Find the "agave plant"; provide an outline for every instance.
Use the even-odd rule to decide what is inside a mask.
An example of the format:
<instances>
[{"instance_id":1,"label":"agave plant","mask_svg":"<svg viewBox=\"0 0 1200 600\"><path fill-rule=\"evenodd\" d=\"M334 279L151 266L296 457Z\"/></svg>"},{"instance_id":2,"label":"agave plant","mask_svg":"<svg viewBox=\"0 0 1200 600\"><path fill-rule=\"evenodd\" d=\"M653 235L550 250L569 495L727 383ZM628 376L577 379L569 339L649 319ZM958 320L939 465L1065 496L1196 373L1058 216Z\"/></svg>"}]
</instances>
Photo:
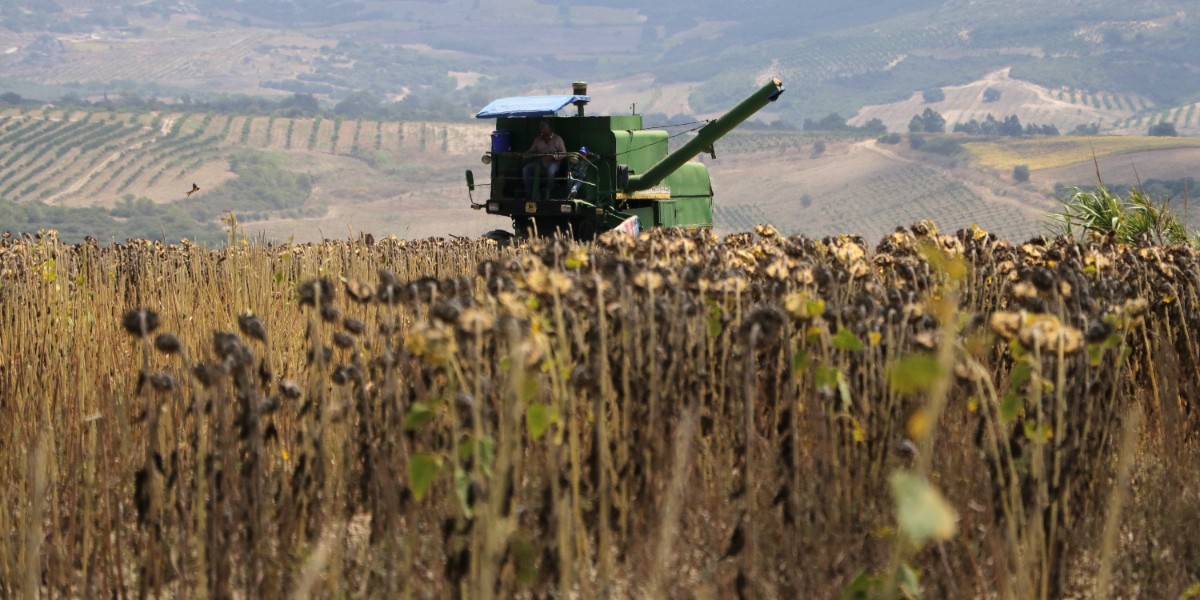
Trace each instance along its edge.
<instances>
[{"instance_id":1,"label":"agave plant","mask_svg":"<svg viewBox=\"0 0 1200 600\"><path fill-rule=\"evenodd\" d=\"M1104 235L1113 235L1118 241L1130 243L1146 239L1160 244L1196 242L1195 236L1189 234L1181 219L1171 212L1168 203L1157 204L1141 190L1131 189L1125 198L1113 193L1101 184L1093 190L1086 190L1076 187L1069 196L1060 200L1062 210L1048 215L1052 222L1048 226L1052 233L1060 235L1073 235L1077 232L1094 232Z\"/></svg>"}]
</instances>

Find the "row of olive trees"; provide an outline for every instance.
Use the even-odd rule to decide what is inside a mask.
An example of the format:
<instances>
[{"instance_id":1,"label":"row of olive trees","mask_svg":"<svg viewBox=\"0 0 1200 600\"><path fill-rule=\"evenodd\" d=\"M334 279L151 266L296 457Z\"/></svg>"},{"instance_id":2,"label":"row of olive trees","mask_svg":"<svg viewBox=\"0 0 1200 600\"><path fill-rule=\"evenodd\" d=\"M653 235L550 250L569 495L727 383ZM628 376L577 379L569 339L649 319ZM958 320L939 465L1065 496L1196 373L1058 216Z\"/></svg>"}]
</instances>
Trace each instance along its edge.
<instances>
[{"instance_id":1,"label":"row of olive trees","mask_svg":"<svg viewBox=\"0 0 1200 600\"><path fill-rule=\"evenodd\" d=\"M1014 137L1038 135L1059 135L1058 128L1051 124L1041 125L1031 123L1023 126L1017 114L1010 115L1002 120L998 120L989 113L982 122L975 119L955 124L953 128L953 132L980 135L1007 136ZM907 126L910 133L942 133L946 131L947 120L939 113L931 108L927 108L920 114L914 115Z\"/></svg>"}]
</instances>

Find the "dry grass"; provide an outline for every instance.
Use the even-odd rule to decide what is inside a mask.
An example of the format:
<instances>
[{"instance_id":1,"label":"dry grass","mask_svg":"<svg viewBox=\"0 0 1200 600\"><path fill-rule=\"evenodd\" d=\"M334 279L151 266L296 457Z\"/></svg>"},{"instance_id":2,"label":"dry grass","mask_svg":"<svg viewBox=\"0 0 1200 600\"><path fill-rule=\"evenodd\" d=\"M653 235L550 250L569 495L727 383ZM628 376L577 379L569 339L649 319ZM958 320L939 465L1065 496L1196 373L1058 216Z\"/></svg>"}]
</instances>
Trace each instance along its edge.
<instances>
[{"instance_id":1,"label":"dry grass","mask_svg":"<svg viewBox=\"0 0 1200 600\"><path fill-rule=\"evenodd\" d=\"M476 242L369 240L293 246L241 242L220 250L142 242L108 246L63 244L49 236L0 243L0 401L11 424L0 453L0 587L5 595L251 597L494 597L596 596L832 597L863 570L895 584L913 566L928 597L1175 596L1200 578L1195 415L1199 254L1190 247L1130 247L1099 239L1013 246L977 230L942 237L920 223L869 248L858 238L784 238L768 228L719 240L710 234L653 231L639 240L610 236L588 247L555 241L512 249ZM917 474L958 513L956 533L922 549L899 535L887 482L894 473Z\"/></svg>"},{"instance_id":2,"label":"dry grass","mask_svg":"<svg viewBox=\"0 0 1200 600\"><path fill-rule=\"evenodd\" d=\"M1018 165L1027 165L1032 170L1051 169L1079 163L1090 163L1093 159L1120 154L1153 150L1200 147L1200 139L1176 137L1116 136L1095 136L1089 137L1064 136L1058 137L1018 139L983 142L972 142L963 144L984 166L1007 171Z\"/></svg>"}]
</instances>

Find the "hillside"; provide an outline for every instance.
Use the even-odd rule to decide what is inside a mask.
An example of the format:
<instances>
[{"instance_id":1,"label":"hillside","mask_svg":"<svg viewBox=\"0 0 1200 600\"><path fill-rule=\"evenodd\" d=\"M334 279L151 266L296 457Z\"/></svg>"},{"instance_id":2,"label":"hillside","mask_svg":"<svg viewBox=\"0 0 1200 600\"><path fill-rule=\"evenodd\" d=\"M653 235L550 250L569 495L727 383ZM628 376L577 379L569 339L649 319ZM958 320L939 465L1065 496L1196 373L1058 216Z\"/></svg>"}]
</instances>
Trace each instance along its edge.
<instances>
[{"instance_id":1,"label":"hillside","mask_svg":"<svg viewBox=\"0 0 1200 600\"><path fill-rule=\"evenodd\" d=\"M865 106L898 102L930 88L965 86L998 71L1049 90L1060 101L1114 112L1104 126L1134 125L1130 119L1179 117L1160 113L1200 101L1200 82L1186 75L1200 71L1200 58L1192 50L1200 39L1200 19L1191 4L1180 0L1126 3L1109 0L1047 3L1030 0L793 2L773 1L733 5L717 1L640 3L581 0L543 4L532 0L449 0L445 2L292 2L219 0L119 2L101 7L79 0L63 0L57 11L38 4L0 11L0 63L3 87L46 100L68 93L86 97L130 93L179 98L236 93L259 94L310 93L332 104L363 92L382 102L405 102L410 113L438 113L440 118L464 119L493 96L563 90L571 80L586 79L596 84L598 109L625 110L635 101L643 113L704 115L722 109L765 74L782 76L797 100L762 116L767 120L782 118L795 124L833 112L849 116Z\"/></svg>"},{"instance_id":2,"label":"hillside","mask_svg":"<svg viewBox=\"0 0 1200 600\"><path fill-rule=\"evenodd\" d=\"M215 224L226 210L232 211L246 230L280 238L319 239L322 232L339 236L347 229L417 237L449 233L474 234L472 212L454 210L466 205L465 186L461 184L461 167L475 152L476 141L487 137L487 126L450 123L410 123L335 119L303 119L175 112L120 113L46 108L32 111L7 110L0 114L0 198L19 204L40 203L51 207L116 209L123 219L138 202L145 203L143 213L154 207L181 209L182 213L161 213L170 237L197 237L196 225ZM202 188L197 195L184 196L194 182ZM74 236L100 232L65 231Z\"/></svg>"},{"instance_id":3,"label":"hillside","mask_svg":"<svg viewBox=\"0 0 1200 600\"><path fill-rule=\"evenodd\" d=\"M113 221L139 236L223 240L231 213L245 235L304 241L368 232L380 237L476 236L509 223L469 209L462 170L475 167L488 142L490 124L381 121L175 112L125 113L48 107L0 112L0 196L9 199L0 209L0 231L57 227L66 239L111 235ZM737 130L717 143L718 159L702 158L710 166L715 192L715 221L718 232L741 231L769 221L782 231L815 237L854 232L875 240L898 226L933 217L947 231L975 224L1015 240L1041 233L1055 186L1094 185L1097 157L1105 183L1113 185L1190 177L1200 153L1200 139L1121 136L1022 138L986 138L949 134L942 137L954 152L938 154L851 134L775 131L750 127ZM1030 182L1015 184L1010 173L1018 163L1031 167ZM201 188L197 195L185 196L194 182Z\"/></svg>"},{"instance_id":4,"label":"hillside","mask_svg":"<svg viewBox=\"0 0 1200 600\"><path fill-rule=\"evenodd\" d=\"M573 79L589 79L593 113L638 111L651 126L717 116L768 75L781 75L789 92L720 144L721 158L711 166L717 193L717 227L725 231L768 220L789 231L821 235L853 230L874 237L900 224L934 215L949 229L976 223L1014 237L1039 234L1041 215L1054 208L1053 187L1096 183L1092 152L1111 141L948 139L949 154L923 152L852 135L798 131L801 123L839 113L855 126L877 119L891 131L905 132L913 116L931 108L953 125L993 116L1070 131L1079 126L1136 140L1155 124L1170 124L1182 135L1199 135L1200 68L1200 18L1187 2L1166 0L1132 4L1098 0L1051 4L1022 0L752 3L690 2L539 3L532 0L450 0L446 2L280 2L217 0L93 3L65 0L58 4L0 5L0 136L0 229L63 221L62 209L94 210L86 222L137 225L137 232L220 239L230 210L247 232L306 240L359 231L401 236L474 235L506 224L466 209L462 170L476 165L490 126L469 117L486 102L501 95L562 93ZM1176 179L1191 176L1194 149L1177 141L1125 141L1096 153L1106 183L1136 184L1140 178ZM1013 184L1012 167L1030 166L1030 182ZM254 103L292 99L303 107L263 108ZM182 197L194 182L203 189L198 196Z\"/></svg>"}]
</instances>

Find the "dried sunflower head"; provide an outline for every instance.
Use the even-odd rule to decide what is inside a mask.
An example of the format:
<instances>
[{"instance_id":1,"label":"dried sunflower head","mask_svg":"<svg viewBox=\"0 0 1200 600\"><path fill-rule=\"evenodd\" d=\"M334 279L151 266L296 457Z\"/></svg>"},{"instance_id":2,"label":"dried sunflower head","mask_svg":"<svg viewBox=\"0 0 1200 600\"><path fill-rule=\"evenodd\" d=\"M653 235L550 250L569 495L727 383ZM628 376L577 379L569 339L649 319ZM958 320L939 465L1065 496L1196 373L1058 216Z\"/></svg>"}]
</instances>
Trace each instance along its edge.
<instances>
[{"instance_id":1,"label":"dried sunflower head","mask_svg":"<svg viewBox=\"0 0 1200 600\"><path fill-rule=\"evenodd\" d=\"M1064 354L1071 354L1079 350L1083 343L1083 335L1078 329L1061 323L1056 316L1049 314L1039 314L1025 319L1018 336L1020 340L1026 347L1035 348L1048 352L1056 352L1061 348Z\"/></svg>"},{"instance_id":2,"label":"dried sunflower head","mask_svg":"<svg viewBox=\"0 0 1200 600\"><path fill-rule=\"evenodd\" d=\"M155 347L160 351L166 354L171 354L179 352L182 348L181 342L174 334L168 333L159 333L155 339Z\"/></svg>"},{"instance_id":3,"label":"dried sunflower head","mask_svg":"<svg viewBox=\"0 0 1200 600\"><path fill-rule=\"evenodd\" d=\"M154 311L143 309L135 309L126 313L123 318L122 323L124 329L132 335L142 337L147 336L158 328L159 324L159 317Z\"/></svg>"},{"instance_id":4,"label":"dried sunflower head","mask_svg":"<svg viewBox=\"0 0 1200 600\"><path fill-rule=\"evenodd\" d=\"M346 293L355 301L361 303L366 303L371 301L374 295L372 287L368 284L360 280L354 279L342 279Z\"/></svg>"},{"instance_id":5,"label":"dried sunflower head","mask_svg":"<svg viewBox=\"0 0 1200 600\"><path fill-rule=\"evenodd\" d=\"M335 292L334 288L329 278L323 278L311 280L301 283L298 290L299 303L302 305L315 306L319 303L323 305L333 301Z\"/></svg>"},{"instance_id":6,"label":"dried sunflower head","mask_svg":"<svg viewBox=\"0 0 1200 600\"><path fill-rule=\"evenodd\" d=\"M992 314L989 324L992 330L1001 337L1006 340L1010 340L1016 337L1020 330L1023 319L1022 313L999 311Z\"/></svg>"},{"instance_id":7,"label":"dried sunflower head","mask_svg":"<svg viewBox=\"0 0 1200 600\"><path fill-rule=\"evenodd\" d=\"M238 325L240 330L243 334L255 339L262 341L266 341L266 331L265 324L256 316L248 312L238 316Z\"/></svg>"}]
</instances>

